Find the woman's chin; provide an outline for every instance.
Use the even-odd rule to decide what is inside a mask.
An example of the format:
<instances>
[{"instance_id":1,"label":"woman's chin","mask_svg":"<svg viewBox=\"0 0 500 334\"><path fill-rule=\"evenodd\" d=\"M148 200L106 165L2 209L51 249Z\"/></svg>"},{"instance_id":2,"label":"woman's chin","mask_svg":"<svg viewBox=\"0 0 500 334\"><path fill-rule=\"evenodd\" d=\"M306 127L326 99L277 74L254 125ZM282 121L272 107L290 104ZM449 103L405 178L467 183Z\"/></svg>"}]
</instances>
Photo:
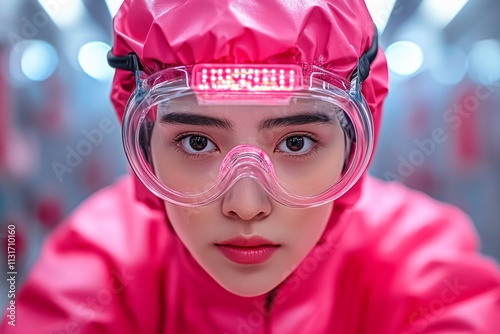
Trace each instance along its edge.
<instances>
[{"instance_id":1,"label":"woman's chin","mask_svg":"<svg viewBox=\"0 0 500 334\"><path fill-rule=\"evenodd\" d=\"M244 297L255 297L263 295L268 293L279 284L264 284L260 285L252 284L243 284L237 282L233 282L229 284L223 284L218 282L223 288L232 293L239 296Z\"/></svg>"},{"instance_id":2,"label":"woman's chin","mask_svg":"<svg viewBox=\"0 0 500 334\"><path fill-rule=\"evenodd\" d=\"M232 274L224 273L218 273L214 275L209 273L216 282L224 289L236 295L243 297L254 297L266 294L280 284L286 275L276 275L276 273L271 273L263 271L265 272L249 273L230 273Z\"/></svg>"}]
</instances>

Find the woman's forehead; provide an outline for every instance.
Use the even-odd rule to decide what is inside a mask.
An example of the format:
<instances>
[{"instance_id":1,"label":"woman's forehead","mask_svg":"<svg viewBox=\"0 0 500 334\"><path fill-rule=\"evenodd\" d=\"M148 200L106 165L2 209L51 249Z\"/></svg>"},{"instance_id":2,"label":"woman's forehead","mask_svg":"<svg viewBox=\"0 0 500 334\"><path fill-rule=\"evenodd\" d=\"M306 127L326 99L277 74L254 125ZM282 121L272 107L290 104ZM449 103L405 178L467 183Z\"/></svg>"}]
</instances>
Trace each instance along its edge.
<instances>
[{"instance_id":1,"label":"woman's forehead","mask_svg":"<svg viewBox=\"0 0 500 334\"><path fill-rule=\"evenodd\" d=\"M159 110L161 114L165 113L174 112L204 114L208 114L214 116L221 115L230 116L233 114L241 116L242 112L257 115L264 117L271 115L280 115L284 116L307 112L331 112L339 108L329 102L318 99L299 97L292 97L287 105L279 104L274 105L269 103L257 104L200 104L195 95L187 95L160 103Z\"/></svg>"}]
</instances>

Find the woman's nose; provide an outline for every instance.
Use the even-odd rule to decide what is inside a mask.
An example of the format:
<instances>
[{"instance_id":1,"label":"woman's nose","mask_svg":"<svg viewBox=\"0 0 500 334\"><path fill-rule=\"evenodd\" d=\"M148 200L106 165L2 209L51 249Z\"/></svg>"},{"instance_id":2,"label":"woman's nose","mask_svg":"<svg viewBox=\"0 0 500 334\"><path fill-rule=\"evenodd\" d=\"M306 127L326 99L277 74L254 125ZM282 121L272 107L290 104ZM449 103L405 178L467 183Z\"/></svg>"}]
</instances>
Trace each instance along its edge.
<instances>
[{"instance_id":1,"label":"woman's nose","mask_svg":"<svg viewBox=\"0 0 500 334\"><path fill-rule=\"evenodd\" d=\"M225 195L223 199L222 208L223 214L228 217L235 219L239 219L247 221L253 221L260 220L268 216L272 210L272 203L266 191L253 179L246 177L237 182Z\"/></svg>"}]
</instances>

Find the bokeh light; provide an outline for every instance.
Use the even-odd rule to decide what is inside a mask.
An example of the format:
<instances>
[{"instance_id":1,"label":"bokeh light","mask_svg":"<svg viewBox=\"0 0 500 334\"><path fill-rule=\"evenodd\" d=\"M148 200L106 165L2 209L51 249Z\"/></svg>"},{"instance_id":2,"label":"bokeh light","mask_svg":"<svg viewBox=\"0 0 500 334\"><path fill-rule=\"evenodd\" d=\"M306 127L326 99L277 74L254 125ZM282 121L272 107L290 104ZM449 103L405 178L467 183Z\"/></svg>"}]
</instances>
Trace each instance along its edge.
<instances>
[{"instance_id":1,"label":"bokeh light","mask_svg":"<svg viewBox=\"0 0 500 334\"><path fill-rule=\"evenodd\" d=\"M39 3L52 20L60 29L64 29L72 27L77 26L84 21L86 13L86 8L82 1L83 0L59 1L54 1L38 0Z\"/></svg>"},{"instance_id":2,"label":"bokeh light","mask_svg":"<svg viewBox=\"0 0 500 334\"><path fill-rule=\"evenodd\" d=\"M107 64L107 60L106 56L111 47L103 42L93 41L95 42L90 42L82 46L78 54L78 61L81 67L86 74L93 78L97 80L107 80L111 79L115 71Z\"/></svg>"},{"instance_id":3,"label":"bokeh light","mask_svg":"<svg viewBox=\"0 0 500 334\"><path fill-rule=\"evenodd\" d=\"M500 42L496 40L483 40L475 43L470 52L468 57L469 65L469 69L468 73L471 79L476 82L482 84L490 84L500 80Z\"/></svg>"},{"instance_id":4,"label":"bokeh light","mask_svg":"<svg viewBox=\"0 0 500 334\"><path fill-rule=\"evenodd\" d=\"M469 0L423 0L419 8L420 13L429 21L437 26L437 27L442 28L449 24L462 9L466 5Z\"/></svg>"},{"instance_id":5,"label":"bokeh light","mask_svg":"<svg viewBox=\"0 0 500 334\"><path fill-rule=\"evenodd\" d=\"M119 8L123 2L123 0L106 0L106 4L110 13L111 16L114 16L117 12L119 9Z\"/></svg>"},{"instance_id":6,"label":"bokeh light","mask_svg":"<svg viewBox=\"0 0 500 334\"><path fill-rule=\"evenodd\" d=\"M418 44L410 41L399 41L387 46L386 53L389 69L396 74L403 76L410 76L414 74L422 67L424 60L422 49Z\"/></svg>"},{"instance_id":7,"label":"bokeh light","mask_svg":"<svg viewBox=\"0 0 500 334\"><path fill-rule=\"evenodd\" d=\"M21 57L21 68L24 75L29 79L35 81L41 81L45 80L52 75L57 67L59 60L57 53L53 46L46 42L41 40L33 40L31 41L25 41L24 50Z\"/></svg>"},{"instance_id":8,"label":"bokeh light","mask_svg":"<svg viewBox=\"0 0 500 334\"><path fill-rule=\"evenodd\" d=\"M395 4L397 0L365 0L365 2L374 22L376 25L379 33L381 34L384 30L390 17Z\"/></svg>"}]
</instances>

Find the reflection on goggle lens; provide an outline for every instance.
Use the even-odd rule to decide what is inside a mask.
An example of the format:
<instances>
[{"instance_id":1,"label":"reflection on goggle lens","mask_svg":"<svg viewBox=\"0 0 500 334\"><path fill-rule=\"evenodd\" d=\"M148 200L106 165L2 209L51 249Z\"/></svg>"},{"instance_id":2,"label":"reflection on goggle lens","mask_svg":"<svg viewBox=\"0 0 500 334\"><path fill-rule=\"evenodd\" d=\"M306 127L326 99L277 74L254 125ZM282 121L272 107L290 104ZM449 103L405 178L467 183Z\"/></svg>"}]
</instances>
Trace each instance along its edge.
<instances>
[{"instance_id":1,"label":"reflection on goggle lens","mask_svg":"<svg viewBox=\"0 0 500 334\"><path fill-rule=\"evenodd\" d=\"M359 92L351 93L360 86L350 84L343 79L324 72L313 72L304 82L300 91L274 91L256 98L255 92L219 92L207 98L206 94L192 89L189 83L189 69L166 69L166 71L144 79L136 93L129 102L124 120L124 143L128 159L139 178L151 191L163 199L179 205L196 206L209 204L221 197L241 178L249 177L255 180L279 203L293 207L307 207L320 205L339 197L359 178L367 164L372 149L373 127L369 111ZM271 73L270 82L279 80L280 76ZM219 83L224 90L224 76ZM231 75L234 89L234 70ZM292 77L287 77L289 85Z\"/></svg>"}]
</instances>

